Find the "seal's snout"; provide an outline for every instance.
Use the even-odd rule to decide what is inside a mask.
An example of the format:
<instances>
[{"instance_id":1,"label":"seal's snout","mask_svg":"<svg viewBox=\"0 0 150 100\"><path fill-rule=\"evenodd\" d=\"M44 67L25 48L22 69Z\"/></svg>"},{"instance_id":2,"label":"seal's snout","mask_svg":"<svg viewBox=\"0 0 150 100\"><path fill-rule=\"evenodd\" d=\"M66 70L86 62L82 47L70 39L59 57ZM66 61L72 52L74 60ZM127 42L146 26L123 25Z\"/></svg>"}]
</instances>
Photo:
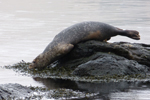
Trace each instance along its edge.
<instances>
[{"instance_id":1,"label":"seal's snout","mask_svg":"<svg viewBox=\"0 0 150 100\"><path fill-rule=\"evenodd\" d=\"M33 63L31 63L28 67L29 69L33 69L34 67L33 68Z\"/></svg>"},{"instance_id":2,"label":"seal's snout","mask_svg":"<svg viewBox=\"0 0 150 100\"><path fill-rule=\"evenodd\" d=\"M33 68L31 63L28 67L30 69L32 69Z\"/></svg>"}]
</instances>

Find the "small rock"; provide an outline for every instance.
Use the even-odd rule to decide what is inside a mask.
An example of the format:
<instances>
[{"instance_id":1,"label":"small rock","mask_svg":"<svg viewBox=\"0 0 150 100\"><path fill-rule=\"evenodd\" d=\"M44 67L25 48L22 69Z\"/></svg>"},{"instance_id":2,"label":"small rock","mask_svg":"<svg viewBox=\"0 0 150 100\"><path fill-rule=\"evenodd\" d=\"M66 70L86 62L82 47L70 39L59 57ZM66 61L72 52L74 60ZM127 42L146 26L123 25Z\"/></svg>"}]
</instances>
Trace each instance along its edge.
<instances>
[{"instance_id":1,"label":"small rock","mask_svg":"<svg viewBox=\"0 0 150 100\"><path fill-rule=\"evenodd\" d=\"M8 84L4 84L0 85L0 100L8 100L12 98L21 98L19 97L23 98L21 97L26 97L28 94L32 92L33 91L29 88L23 86L19 84L14 84L10 83Z\"/></svg>"}]
</instances>

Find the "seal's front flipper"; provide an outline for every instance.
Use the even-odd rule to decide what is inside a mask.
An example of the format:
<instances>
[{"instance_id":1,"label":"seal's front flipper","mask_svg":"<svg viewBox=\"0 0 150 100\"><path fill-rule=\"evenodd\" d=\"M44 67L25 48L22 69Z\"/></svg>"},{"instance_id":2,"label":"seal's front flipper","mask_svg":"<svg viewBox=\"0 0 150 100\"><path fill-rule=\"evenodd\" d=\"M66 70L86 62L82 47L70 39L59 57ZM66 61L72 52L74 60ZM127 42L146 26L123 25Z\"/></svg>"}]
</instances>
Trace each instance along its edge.
<instances>
[{"instance_id":1,"label":"seal's front flipper","mask_svg":"<svg viewBox=\"0 0 150 100\"><path fill-rule=\"evenodd\" d=\"M73 49L74 45L72 44L67 44L63 43L65 44L58 44L57 48L58 46L58 53L61 55L67 54L68 53Z\"/></svg>"},{"instance_id":2,"label":"seal's front flipper","mask_svg":"<svg viewBox=\"0 0 150 100\"><path fill-rule=\"evenodd\" d=\"M70 52L74 46L75 45L64 43L60 43L58 44L52 49L48 51L43 53L42 55L45 55L41 58L43 58L41 61L44 59L47 59L43 62L41 62L41 63L45 64L44 63L46 64L42 66L48 66L49 65L53 62L61 58L62 57L66 54Z\"/></svg>"}]
</instances>

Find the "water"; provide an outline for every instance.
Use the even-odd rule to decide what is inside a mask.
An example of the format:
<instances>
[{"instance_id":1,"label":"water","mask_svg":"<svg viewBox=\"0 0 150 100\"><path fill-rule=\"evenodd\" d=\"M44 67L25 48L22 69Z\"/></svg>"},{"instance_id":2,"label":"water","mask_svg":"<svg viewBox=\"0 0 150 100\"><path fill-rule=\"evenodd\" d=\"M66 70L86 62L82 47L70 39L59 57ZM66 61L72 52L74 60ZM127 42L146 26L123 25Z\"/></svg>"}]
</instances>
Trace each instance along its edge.
<instances>
[{"instance_id":1,"label":"water","mask_svg":"<svg viewBox=\"0 0 150 100\"><path fill-rule=\"evenodd\" d=\"M104 83L106 82L98 83L93 83L83 82L67 80L58 79L54 79L46 78L48 79L43 78L39 78L37 77L33 79L35 80L42 83L47 87L50 89L66 88L67 89L78 90L83 92L92 93L97 93L99 94L93 97L90 97L89 100L150 100L150 83L149 81L137 82L114 82ZM88 99L84 99L82 100L86 100Z\"/></svg>"},{"instance_id":2,"label":"water","mask_svg":"<svg viewBox=\"0 0 150 100\"><path fill-rule=\"evenodd\" d=\"M150 44L150 34L149 36L150 30L150 0L79 0L38 0L23 0L25 1L19 0L1 0L0 3L0 66L2 66L16 63L22 60L27 62L31 62L38 54L42 52L49 42L51 42L54 36L62 30L67 27L73 24L84 21L98 21L108 23L117 27L125 29L131 29L138 30L141 36L141 40L137 41L124 37L118 36L113 38L108 42L120 42L118 41L134 42ZM31 79L26 77L28 80L32 80L28 83L24 84L21 82L25 77L17 76L13 71L7 70L0 68L0 77L1 81L0 84L3 84L13 82L19 83L24 85L35 84L40 86L44 83L39 83ZM146 94L150 92L149 88L139 91L137 90L138 95L142 95L144 99ZM114 96L122 95L130 93L130 92L135 93L135 91L131 89L132 90L124 93L121 92L112 94L110 94ZM12 81L5 81L10 79L14 76L16 80ZM6 76L5 73L10 73L11 75ZM149 94L148 97L150 99Z\"/></svg>"},{"instance_id":3,"label":"water","mask_svg":"<svg viewBox=\"0 0 150 100\"><path fill-rule=\"evenodd\" d=\"M132 0L128 1L120 0L112 0L114 1L108 0L81 0L83 1L75 0L64 0L60 2L59 0L39 0L38 2L35 0L29 1L31 0L21 1L17 0L9 1L1 0L0 5L0 52L0 60L1 66L15 63L21 60L32 61L38 54L42 52L49 42L52 41L53 37L62 30L67 27L78 22L87 21L92 21L90 20L105 22L118 27L125 29L131 29L138 30L141 36L141 40L139 41L134 40L124 37L119 36L115 37L110 40L111 42L118 41L136 42L145 43L150 43L149 38L150 38L149 34L150 30L150 15L149 11L150 7L150 0Z\"/></svg>"}]
</instances>

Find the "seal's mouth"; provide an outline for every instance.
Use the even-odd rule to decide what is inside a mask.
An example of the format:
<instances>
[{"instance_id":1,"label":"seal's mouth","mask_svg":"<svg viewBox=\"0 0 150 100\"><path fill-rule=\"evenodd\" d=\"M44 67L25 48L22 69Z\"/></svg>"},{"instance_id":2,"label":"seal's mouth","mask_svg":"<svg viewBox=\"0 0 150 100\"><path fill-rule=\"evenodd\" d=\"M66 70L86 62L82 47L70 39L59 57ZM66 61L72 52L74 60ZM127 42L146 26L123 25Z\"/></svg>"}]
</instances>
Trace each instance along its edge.
<instances>
[{"instance_id":1,"label":"seal's mouth","mask_svg":"<svg viewBox=\"0 0 150 100\"><path fill-rule=\"evenodd\" d=\"M31 69L35 68L35 63L36 65L35 60L32 60L34 61L30 64L29 64L28 68Z\"/></svg>"},{"instance_id":2,"label":"seal's mouth","mask_svg":"<svg viewBox=\"0 0 150 100\"><path fill-rule=\"evenodd\" d=\"M34 67L32 62L28 67L29 69L33 69Z\"/></svg>"}]
</instances>

